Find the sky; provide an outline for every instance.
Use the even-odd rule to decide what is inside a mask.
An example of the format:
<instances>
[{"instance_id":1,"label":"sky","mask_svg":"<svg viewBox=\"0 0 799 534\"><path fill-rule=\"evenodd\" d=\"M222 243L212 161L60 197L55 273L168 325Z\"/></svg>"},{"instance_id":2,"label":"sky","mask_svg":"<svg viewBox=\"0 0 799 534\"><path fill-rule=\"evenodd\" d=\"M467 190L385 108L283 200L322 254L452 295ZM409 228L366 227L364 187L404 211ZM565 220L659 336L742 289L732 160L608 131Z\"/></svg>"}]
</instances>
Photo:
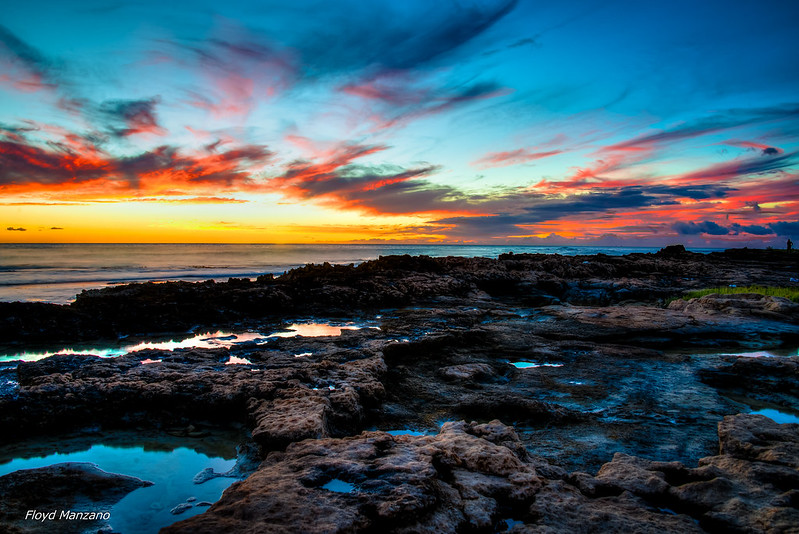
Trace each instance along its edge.
<instances>
[{"instance_id":1,"label":"sky","mask_svg":"<svg viewBox=\"0 0 799 534\"><path fill-rule=\"evenodd\" d=\"M715 247L784 247L788 238L799 239L799 3L793 0L590 1L550 2L526 0L355 1L75 1L8 2L0 20L0 242L439 243L661 246L674 243Z\"/></svg>"}]
</instances>

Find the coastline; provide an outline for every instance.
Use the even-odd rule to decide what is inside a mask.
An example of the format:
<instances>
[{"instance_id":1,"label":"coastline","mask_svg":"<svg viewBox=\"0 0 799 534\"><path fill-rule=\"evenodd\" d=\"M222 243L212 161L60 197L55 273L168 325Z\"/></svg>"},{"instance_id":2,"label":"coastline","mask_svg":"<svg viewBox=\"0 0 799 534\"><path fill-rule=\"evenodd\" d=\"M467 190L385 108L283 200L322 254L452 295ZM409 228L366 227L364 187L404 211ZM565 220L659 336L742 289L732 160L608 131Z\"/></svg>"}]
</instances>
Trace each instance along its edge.
<instances>
[{"instance_id":1,"label":"coastline","mask_svg":"<svg viewBox=\"0 0 799 534\"><path fill-rule=\"evenodd\" d=\"M151 281L196 281L211 280L223 282L232 277L254 279L263 274L279 275L307 264L328 262L335 265L359 264L388 255L483 257L495 259L501 254L510 252L570 255L592 255L600 252L609 255L656 252L658 247L527 246L453 245L378 245L372 244L338 245L132 244L0 244L0 272L4 275L0 287L0 302L29 301L67 304L73 301L77 293L84 289L99 289L110 286ZM692 249L702 254L720 250L714 249Z\"/></svg>"},{"instance_id":2,"label":"coastline","mask_svg":"<svg viewBox=\"0 0 799 534\"><path fill-rule=\"evenodd\" d=\"M654 254L571 256L505 253L495 258L386 256L356 265L305 265L277 278L266 274L253 281L143 283L82 292L73 304L0 303L0 342L19 347L46 341L57 343L163 332L225 330L226 345L144 349L113 358L63 353L36 361L2 363L4 383L0 404L6 444L94 428L88 436L146 427L153 431L237 422L250 433L258 466L205 511L169 527L164 532L243 531L258 522L276 531L453 531L464 528L488 532L506 528L569 531L595 515L610 528L643 531L698 531L754 528L765 522L773 532L796 522L799 512L782 485L764 486L754 467L784 477L799 465L799 425L781 425L756 412L766 410L798 416L799 305L785 298L746 294L671 300L689 290L723 286L775 285L796 287L797 258L782 251L738 250L700 254L669 247ZM339 321L375 326L303 332L297 325ZM0 513L3 525L18 525L12 509ZM329 513L309 515L303 511L312 506Z\"/></svg>"}]
</instances>

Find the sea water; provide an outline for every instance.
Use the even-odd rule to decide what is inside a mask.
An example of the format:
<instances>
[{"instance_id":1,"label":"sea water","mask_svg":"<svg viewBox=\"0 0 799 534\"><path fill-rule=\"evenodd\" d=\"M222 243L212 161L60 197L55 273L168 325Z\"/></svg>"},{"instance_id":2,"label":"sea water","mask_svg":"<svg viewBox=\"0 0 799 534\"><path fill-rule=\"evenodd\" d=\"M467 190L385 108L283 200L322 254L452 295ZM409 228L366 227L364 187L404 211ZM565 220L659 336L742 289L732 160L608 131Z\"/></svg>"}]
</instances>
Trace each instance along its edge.
<instances>
[{"instance_id":1,"label":"sea water","mask_svg":"<svg viewBox=\"0 0 799 534\"><path fill-rule=\"evenodd\" d=\"M644 247L509 246L451 245L382 245L370 244L336 245L214 244L0 244L0 301L33 301L68 303L82 290L103 287L112 284L151 281L181 280L192 281L212 279L219 281L232 277L253 278L263 274L279 275L291 269L310 263L357 264L386 255L426 255L434 257L450 256L495 258L506 252L574 255L603 253L610 255L657 252L658 248ZM708 252L712 249L697 249L696 252Z\"/></svg>"}]
</instances>

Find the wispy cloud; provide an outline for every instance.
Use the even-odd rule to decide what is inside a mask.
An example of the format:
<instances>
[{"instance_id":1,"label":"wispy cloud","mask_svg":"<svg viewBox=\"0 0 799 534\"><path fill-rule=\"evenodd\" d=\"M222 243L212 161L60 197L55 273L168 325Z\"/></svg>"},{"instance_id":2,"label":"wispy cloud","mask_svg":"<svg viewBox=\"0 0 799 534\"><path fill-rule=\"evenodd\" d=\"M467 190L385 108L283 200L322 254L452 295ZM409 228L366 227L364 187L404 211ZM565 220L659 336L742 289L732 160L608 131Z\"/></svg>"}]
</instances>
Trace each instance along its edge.
<instances>
[{"instance_id":1,"label":"wispy cloud","mask_svg":"<svg viewBox=\"0 0 799 534\"><path fill-rule=\"evenodd\" d=\"M27 92L45 89L57 89L61 83L59 75L61 66L58 62L46 57L38 50L21 39L4 26L0 25L0 65L5 64L4 74L0 74L0 82L7 83L18 90Z\"/></svg>"},{"instance_id":2,"label":"wispy cloud","mask_svg":"<svg viewBox=\"0 0 799 534\"><path fill-rule=\"evenodd\" d=\"M495 167L500 167L520 164L556 155L563 153L563 150L559 150L541 151L537 152L522 148L510 151L489 153L471 163L474 166L484 169Z\"/></svg>"}]
</instances>

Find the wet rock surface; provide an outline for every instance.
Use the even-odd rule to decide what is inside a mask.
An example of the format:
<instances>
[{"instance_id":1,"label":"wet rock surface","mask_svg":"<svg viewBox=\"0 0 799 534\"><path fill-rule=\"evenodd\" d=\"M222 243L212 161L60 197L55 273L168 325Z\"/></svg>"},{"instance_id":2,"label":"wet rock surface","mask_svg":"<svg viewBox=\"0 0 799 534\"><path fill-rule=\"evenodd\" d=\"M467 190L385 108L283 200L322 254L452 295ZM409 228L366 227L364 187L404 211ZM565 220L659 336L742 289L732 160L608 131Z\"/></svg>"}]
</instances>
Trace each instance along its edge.
<instances>
[{"instance_id":1,"label":"wet rock surface","mask_svg":"<svg viewBox=\"0 0 799 534\"><path fill-rule=\"evenodd\" d=\"M388 257L358 266L308 266L281 277L219 284L137 284L83 294L73 306L46 309L54 336L107 334L214 322L251 340L221 348L146 349L115 358L67 353L32 362L10 362L0 367L0 418L3 448L26 436L95 428L153 427L193 436L206 427L238 421L254 439L230 473L200 472L195 483L222 476L240 478L209 511L173 525L168 532L388 532L521 532L630 531L789 532L798 504L796 425L778 425L761 416L738 415L766 405L799 414L799 364L794 351L799 342L799 306L785 299L755 295L710 296L667 304L664 299L691 288L755 282L782 286L796 268L795 259L777 251L732 251L707 256L672 250L650 255L571 257L507 254L497 259ZM343 315L375 326L323 336L261 337L259 333L285 331L286 321L317 322ZM11 336L18 342L45 324L25 322L25 305L0 308L5 337L20 320L26 327ZM77 315L96 313L92 328L82 329ZM758 358L734 355L742 351L757 351Z\"/></svg>"},{"instance_id":2,"label":"wet rock surface","mask_svg":"<svg viewBox=\"0 0 799 534\"><path fill-rule=\"evenodd\" d=\"M103 518L87 518L108 511L111 506L133 490L153 484L134 477L104 472L92 463L74 463L57 464L37 469L20 470L0 477L0 525L5 533L69 533L96 532L108 524ZM53 519L34 518L29 510L53 515ZM76 519L71 517L68 512L86 513L87 519Z\"/></svg>"}]
</instances>

